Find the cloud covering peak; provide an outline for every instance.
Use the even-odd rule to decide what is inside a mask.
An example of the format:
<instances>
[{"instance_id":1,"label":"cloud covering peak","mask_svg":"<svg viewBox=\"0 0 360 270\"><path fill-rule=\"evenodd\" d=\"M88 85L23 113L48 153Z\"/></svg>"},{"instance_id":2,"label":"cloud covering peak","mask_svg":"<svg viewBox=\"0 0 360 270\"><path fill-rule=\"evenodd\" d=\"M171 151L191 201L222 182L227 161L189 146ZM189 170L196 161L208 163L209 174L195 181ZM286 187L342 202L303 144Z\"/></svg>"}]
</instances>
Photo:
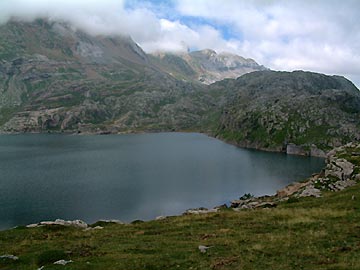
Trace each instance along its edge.
<instances>
[{"instance_id":1,"label":"cloud covering peak","mask_svg":"<svg viewBox=\"0 0 360 270\"><path fill-rule=\"evenodd\" d=\"M357 13L360 9L360 1L356 0L337 1L333 0L276 0L229 0L225 1L211 0L174 0L170 1L154 0L145 1L135 0L64 0L60 1L40 0L0 0L0 23L5 23L11 18L28 21L38 18L46 18L70 22L75 27L94 35L130 35L146 52L161 51L184 51L189 48L194 49L210 48L218 51L229 51L246 57L250 57L273 69L286 70L303 69L326 73L343 75L355 81L360 86L360 18Z\"/></svg>"}]
</instances>

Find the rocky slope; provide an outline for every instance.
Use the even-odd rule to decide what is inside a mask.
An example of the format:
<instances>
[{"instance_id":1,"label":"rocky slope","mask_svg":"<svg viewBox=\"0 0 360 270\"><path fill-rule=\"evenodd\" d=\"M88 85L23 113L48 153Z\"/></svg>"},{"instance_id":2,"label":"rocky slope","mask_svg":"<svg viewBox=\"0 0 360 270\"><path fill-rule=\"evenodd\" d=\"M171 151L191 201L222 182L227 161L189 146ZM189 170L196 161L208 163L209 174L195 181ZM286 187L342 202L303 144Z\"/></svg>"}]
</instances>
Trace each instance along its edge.
<instances>
[{"instance_id":1,"label":"rocky slope","mask_svg":"<svg viewBox=\"0 0 360 270\"><path fill-rule=\"evenodd\" d=\"M157 53L152 55L152 58L155 64L156 64L165 71L179 79L200 81L205 84L210 84L228 78L236 78L244 74L256 71L266 70L266 68L258 64L252 59L247 59L237 55L229 53L223 53L217 54L214 50L205 49L207 50L195 51L188 53L170 54L172 53Z\"/></svg>"},{"instance_id":2,"label":"rocky slope","mask_svg":"<svg viewBox=\"0 0 360 270\"><path fill-rule=\"evenodd\" d=\"M128 37L94 37L80 31L76 31L66 24L44 20L37 20L32 23L11 22L0 27L0 123L4 132L37 132L46 130L92 132L121 132L141 130L160 130L185 129L196 126L203 122L205 113L212 105L210 98L201 86L179 81L151 64L147 55Z\"/></svg>"},{"instance_id":3,"label":"rocky slope","mask_svg":"<svg viewBox=\"0 0 360 270\"><path fill-rule=\"evenodd\" d=\"M336 192L355 185L360 182L360 143L349 143L345 145L335 148L328 153L326 159L326 166L321 172L301 182L294 183L278 191L275 196L253 197L248 194L237 200L232 201L231 207L236 210L259 208L269 208L276 207L278 203L283 201L294 202L303 197L321 197L323 193L329 191Z\"/></svg>"},{"instance_id":4,"label":"rocky slope","mask_svg":"<svg viewBox=\"0 0 360 270\"><path fill-rule=\"evenodd\" d=\"M290 154L298 154L318 156L325 156L324 151L351 141L360 141L360 92L351 82L342 77L326 75L300 71L290 72L263 71L244 75L236 80L227 80L211 85L211 91L217 92L222 91L225 97L222 102L223 109L219 127L216 134L218 137L245 147L286 152Z\"/></svg>"}]
</instances>

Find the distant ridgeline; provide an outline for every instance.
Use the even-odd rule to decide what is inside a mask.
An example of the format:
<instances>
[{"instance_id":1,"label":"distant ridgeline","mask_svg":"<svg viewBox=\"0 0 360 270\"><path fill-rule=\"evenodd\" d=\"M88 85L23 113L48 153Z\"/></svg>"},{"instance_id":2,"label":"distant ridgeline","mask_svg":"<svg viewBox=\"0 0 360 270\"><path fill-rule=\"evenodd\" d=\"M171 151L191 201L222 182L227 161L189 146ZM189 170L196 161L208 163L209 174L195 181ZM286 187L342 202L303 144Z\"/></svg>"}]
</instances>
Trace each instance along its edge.
<instances>
[{"instance_id":1,"label":"distant ridgeline","mask_svg":"<svg viewBox=\"0 0 360 270\"><path fill-rule=\"evenodd\" d=\"M360 92L351 82L342 77L299 71L289 73L270 71L253 60L226 53L218 54L210 50L180 54L160 53L148 56L130 37L94 37L80 31L75 31L68 24L37 20L31 23L10 22L0 27L0 130L4 133L27 132L112 133L148 131L189 131L204 132L240 146L273 151L282 151L294 154L320 155L337 145L360 140Z\"/></svg>"}]
</instances>

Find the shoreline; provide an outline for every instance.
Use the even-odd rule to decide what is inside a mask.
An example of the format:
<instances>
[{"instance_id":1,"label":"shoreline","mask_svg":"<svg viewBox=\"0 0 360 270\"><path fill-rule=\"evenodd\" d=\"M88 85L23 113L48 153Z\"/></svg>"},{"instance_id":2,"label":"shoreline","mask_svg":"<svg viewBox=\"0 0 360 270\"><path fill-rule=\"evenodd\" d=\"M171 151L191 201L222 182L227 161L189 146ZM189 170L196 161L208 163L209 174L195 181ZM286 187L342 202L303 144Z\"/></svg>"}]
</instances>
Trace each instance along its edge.
<instances>
[{"instance_id":1,"label":"shoreline","mask_svg":"<svg viewBox=\"0 0 360 270\"><path fill-rule=\"evenodd\" d=\"M360 144L349 143L345 145L331 150L326 159L326 163L324 167L319 173L315 173L310 177L302 181L292 183L278 190L275 195L268 195L257 197L245 193L239 200L232 200L230 206L224 205L214 207L209 209L201 207L187 210L184 213L173 216L194 215L215 213L223 209L229 208L235 211L239 211L253 209L261 209L277 207L278 203L289 201L295 202L301 198L306 197L321 197L323 191L331 191L335 192L340 191L357 184L360 180L360 163L354 163L344 158L344 154L350 154L351 157L354 153L358 156L359 152L350 152L354 150L360 150ZM80 228L84 223L89 227L100 222L109 222L121 224L132 224L138 222L148 222L156 220L160 220L168 218L168 216L160 216L153 219L146 221L135 220L131 222L127 223L117 220L100 220L91 225L81 221ZM38 223L38 226L49 225L64 222L62 220L52 222ZM64 221L66 223L72 222L79 223L79 219L74 221ZM33 223L29 227L36 227Z\"/></svg>"},{"instance_id":2,"label":"shoreline","mask_svg":"<svg viewBox=\"0 0 360 270\"><path fill-rule=\"evenodd\" d=\"M280 189L273 195L266 195L258 197L251 196L247 197L242 196L240 199L230 200L231 206L223 205L208 209L201 207L187 210L183 213L174 215L179 216L191 214L202 214L213 213L223 208L231 208L235 211L246 209L271 208L276 207L278 203L292 199L296 200L302 197L321 197L321 192L324 190L338 191L354 185L360 181L360 173L353 174L360 170L360 164L354 164L343 158L338 158L336 154L341 153L341 157L346 149L355 149L360 151L360 144L352 143L333 149L329 152L325 161L324 168L319 172L314 174L310 177L301 181L292 183ZM36 225L42 226L44 222L48 225L53 222L56 226L56 221L41 221ZM153 219L148 220L144 222L167 218L167 216L160 216ZM116 219L116 223L126 224L130 224L137 221L127 222L122 222ZM3 231L10 230L23 225L19 225L11 228L0 230ZM115 222L113 221L100 220L93 223L104 222ZM219 139L204 133L200 133L208 136L212 138ZM91 226L85 222L81 221L84 225ZM70 224L73 221L67 221L61 220ZM36 227L33 223L29 227ZM33 133L36 134L48 134L46 133ZM63 135L75 135L69 133ZM143 132L138 134L142 134L147 132ZM85 134L88 135L95 135L93 134ZM112 134L115 135L122 135L120 134ZM256 149L254 151L260 151ZM338 166L333 166L337 164ZM28 227L29 225L24 225Z\"/></svg>"},{"instance_id":3,"label":"shoreline","mask_svg":"<svg viewBox=\"0 0 360 270\"><path fill-rule=\"evenodd\" d=\"M293 143L289 143L281 147L269 148L260 147L255 145L251 143L241 142L237 142L229 140L222 138L211 132L194 130L131 130L129 131L116 132L108 131L85 132L73 131L48 131L44 132L40 131L18 132L6 132L0 131L0 135L22 135L31 134L56 135L89 136L96 136L117 135L140 134L147 134L170 133L195 133L202 134L215 139L219 140L223 142L240 148L253 150L260 151L278 153L283 153L288 155L292 155L308 157L313 157L326 158L329 151L327 151L317 148L317 146L313 144L307 151L304 145L297 145Z\"/></svg>"}]
</instances>

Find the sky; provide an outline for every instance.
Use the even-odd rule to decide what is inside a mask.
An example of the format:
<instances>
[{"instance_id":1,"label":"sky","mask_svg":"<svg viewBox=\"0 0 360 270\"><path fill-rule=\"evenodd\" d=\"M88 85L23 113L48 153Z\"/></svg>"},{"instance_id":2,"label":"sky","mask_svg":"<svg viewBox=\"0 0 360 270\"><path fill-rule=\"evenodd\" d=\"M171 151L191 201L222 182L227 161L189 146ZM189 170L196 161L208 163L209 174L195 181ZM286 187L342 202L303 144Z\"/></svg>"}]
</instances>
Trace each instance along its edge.
<instances>
[{"instance_id":1,"label":"sky","mask_svg":"<svg viewBox=\"0 0 360 270\"><path fill-rule=\"evenodd\" d=\"M28 21L41 17L70 22L75 27L95 35L129 35L147 52L165 51L176 52L209 48L219 52L228 51L248 58L252 58L260 64L275 70L304 70L345 76L360 87L360 0L194 0L63 0L59 1L49 0L0 0L0 23L5 23L11 18Z\"/></svg>"}]
</instances>

